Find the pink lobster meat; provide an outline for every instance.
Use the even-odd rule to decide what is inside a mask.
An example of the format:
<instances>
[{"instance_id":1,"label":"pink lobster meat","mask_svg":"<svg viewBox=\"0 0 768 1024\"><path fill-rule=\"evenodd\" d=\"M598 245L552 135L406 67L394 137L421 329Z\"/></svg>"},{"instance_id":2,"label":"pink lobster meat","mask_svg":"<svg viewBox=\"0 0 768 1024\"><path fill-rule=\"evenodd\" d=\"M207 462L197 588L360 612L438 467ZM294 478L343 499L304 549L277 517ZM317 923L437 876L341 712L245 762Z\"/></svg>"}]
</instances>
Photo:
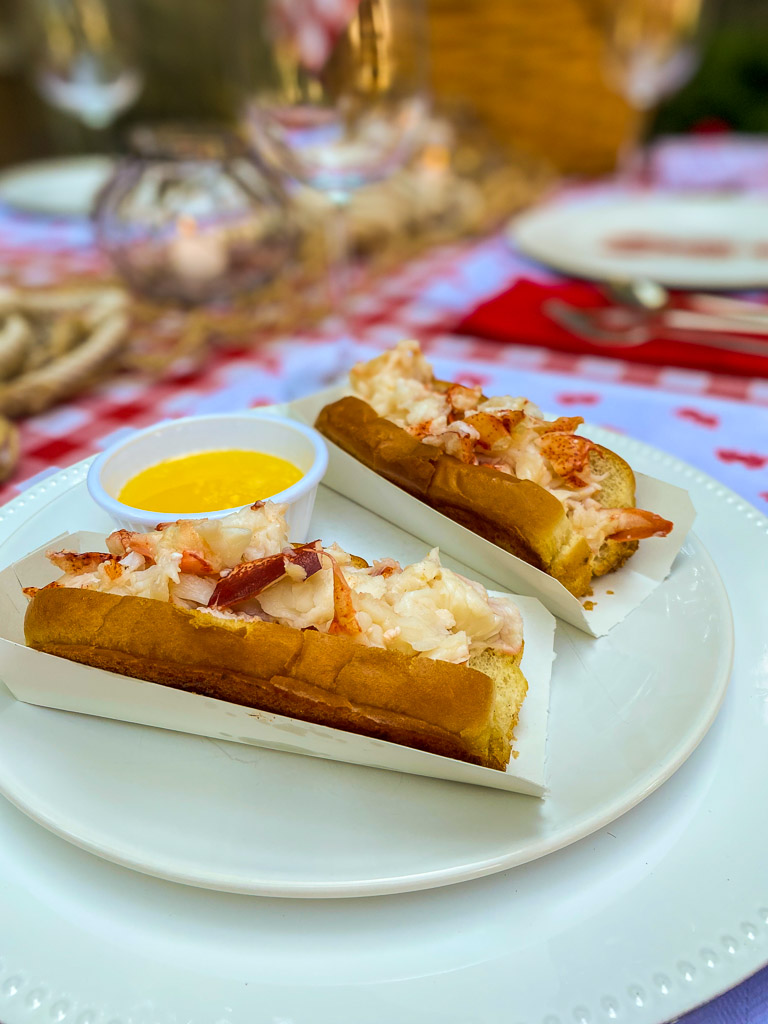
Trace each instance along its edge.
<instances>
[{"instance_id":1,"label":"pink lobster meat","mask_svg":"<svg viewBox=\"0 0 768 1024\"><path fill-rule=\"evenodd\" d=\"M115 555L98 552L77 552L65 550L47 552L46 556L50 562L67 575L74 575L94 571L102 564L111 563L117 566L118 560Z\"/></svg>"},{"instance_id":2,"label":"pink lobster meat","mask_svg":"<svg viewBox=\"0 0 768 1024\"><path fill-rule=\"evenodd\" d=\"M667 536L673 528L674 524L655 513L646 510L633 508L607 510L615 522L615 531L607 535L607 539L622 541L640 540L652 537L660 537Z\"/></svg>"},{"instance_id":3,"label":"pink lobster meat","mask_svg":"<svg viewBox=\"0 0 768 1024\"><path fill-rule=\"evenodd\" d=\"M120 557L132 552L139 554L151 562L156 561L156 535L166 529L175 529L178 534L176 542L181 551L180 571L196 575L204 575L213 572L217 569L203 553L203 544L191 520L177 523L160 524L156 532L143 534L122 529L113 532L107 539L107 546L112 553Z\"/></svg>"},{"instance_id":4,"label":"pink lobster meat","mask_svg":"<svg viewBox=\"0 0 768 1024\"><path fill-rule=\"evenodd\" d=\"M550 463L555 473L576 487L584 486L587 482L581 475L588 466L590 452L597 447L591 440L569 433L552 430L541 435L540 448L541 452Z\"/></svg>"},{"instance_id":5,"label":"pink lobster meat","mask_svg":"<svg viewBox=\"0 0 768 1024\"><path fill-rule=\"evenodd\" d=\"M348 584L341 569L333 559L333 584L334 616L329 628L329 634L353 636L359 635L362 631L357 618L353 602L351 589Z\"/></svg>"},{"instance_id":6,"label":"pink lobster meat","mask_svg":"<svg viewBox=\"0 0 768 1024\"><path fill-rule=\"evenodd\" d=\"M287 564L297 566L303 570L307 579L323 567L318 541L298 546L292 550L243 563L233 569L218 582L208 603L208 607L227 608L237 603L257 597L266 589L288 574Z\"/></svg>"}]
</instances>

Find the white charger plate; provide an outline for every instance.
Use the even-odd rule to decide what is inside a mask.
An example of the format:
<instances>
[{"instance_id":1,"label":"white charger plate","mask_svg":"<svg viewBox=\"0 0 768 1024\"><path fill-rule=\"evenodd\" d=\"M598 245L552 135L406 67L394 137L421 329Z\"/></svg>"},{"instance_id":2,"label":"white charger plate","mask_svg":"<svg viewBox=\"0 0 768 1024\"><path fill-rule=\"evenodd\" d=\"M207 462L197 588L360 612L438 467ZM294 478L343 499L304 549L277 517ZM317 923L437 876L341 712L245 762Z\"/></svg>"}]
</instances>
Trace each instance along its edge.
<instances>
[{"instance_id":1,"label":"white charger plate","mask_svg":"<svg viewBox=\"0 0 768 1024\"><path fill-rule=\"evenodd\" d=\"M37 821L93 853L159 877L222 890L265 895L321 897L412 891L490 874L552 852L610 822L648 795L680 766L711 725L727 686L733 645L730 608L718 574L702 545L691 535L670 579L606 637L596 640L563 623L558 624L548 737L548 795L543 801L450 782L381 771L31 706L0 692L0 792ZM424 556L427 546L332 491L320 489L311 533L369 558L391 555L405 562ZM8 563L67 529L112 530L110 519L92 502L82 481L62 490L56 477L46 481L38 512L0 546L0 560ZM84 470L66 470L66 482L72 483ZM665 657L648 647L650 635Z\"/></svg>"},{"instance_id":2,"label":"white charger plate","mask_svg":"<svg viewBox=\"0 0 768 1024\"><path fill-rule=\"evenodd\" d=\"M762 796L768 776L768 637L761 568L768 556L768 521L731 492L677 460L616 436L611 443L640 469L689 488L698 511L697 531L719 565L734 608L737 640L733 679L716 723L682 769L640 805L591 837L535 862L471 882L383 898L313 901L236 896L162 882L91 856L36 825L4 800L0 805L0 1020L12 1024L51 1019L79 1024L168 1024L184 1020L208 1024L407 1024L503 1021L512 1024L594 1024L613 1020L660 1024L714 997L760 968L768 959L768 831ZM0 521L0 538L13 531L15 515ZM32 517L40 496L22 509Z\"/></svg>"},{"instance_id":3,"label":"white charger plate","mask_svg":"<svg viewBox=\"0 0 768 1024\"><path fill-rule=\"evenodd\" d=\"M535 208L512 220L508 236L526 255L566 273L604 281L649 278L669 287L726 289L764 287L768 282L768 199L758 196L708 195L639 195L561 201ZM694 242L720 239L732 245L728 256L679 255L660 252L620 252L611 247L610 241L631 234Z\"/></svg>"}]
</instances>

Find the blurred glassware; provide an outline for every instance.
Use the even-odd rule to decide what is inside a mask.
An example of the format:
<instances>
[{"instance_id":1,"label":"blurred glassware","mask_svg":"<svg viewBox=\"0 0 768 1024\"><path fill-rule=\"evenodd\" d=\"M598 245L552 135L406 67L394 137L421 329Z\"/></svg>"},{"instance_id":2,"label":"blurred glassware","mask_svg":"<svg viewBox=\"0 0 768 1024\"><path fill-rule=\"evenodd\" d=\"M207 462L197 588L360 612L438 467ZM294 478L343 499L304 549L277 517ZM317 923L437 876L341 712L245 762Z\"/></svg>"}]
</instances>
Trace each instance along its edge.
<instances>
[{"instance_id":1,"label":"blurred glassware","mask_svg":"<svg viewBox=\"0 0 768 1024\"><path fill-rule=\"evenodd\" d=\"M694 74L698 65L704 0L605 0L602 6L605 37L604 60L606 75L611 83L637 113L636 133L620 156L620 164L637 172L648 171L641 148L649 126L651 114L660 101L680 89Z\"/></svg>"},{"instance_id":2,"label":"blurred glassware","mask_svg":"<svg viewBox=\"0 0 768 1024\"><path fill-rule=\"evenodd\" d=\"M346 210L351 196L362 187L387 178L404 165L418 148L427 111L427 14L424 0L267 0L260 6L246 0L239 5L242 22L240 36L246 99L243 112L243 130L251 145L273 166L289 178L320 191L330 204L327 214L328 285L331 309L341 318L343 334L355 334L348 297L357 285L348 247Z\"/></svg>"},{"instance_id":3,"label":"blurred glassware","mask_svg":"<svg viewBox=\"0 0 768 1024\"><path fill-rule=\"evenodd\" d=\"M514 159L496 145L471 114L452 110L450 121L431 115L425 131L426 142L415 159L388 179L354 190L348 208L349 246L357 266L364 266L366 282L372 282L435 246L483 235L500 226L511 214L541 198L555 183L553 169L519 154ZM232 302L168 309L149 300L133 302L130 342L121 359L121 365L144 374L161 375L174 366L196 364L214 347L239 349L261 345L266 337L288 337L328 317L327 230L328 203L322 192L300 186L290 191L290 213L297 232L296 244L287 246L285 263L274 276ZM328 381L345 368L352 349L338 344L326 373Z\"/></svg>"},{"instance_id":4,"label":"blurred glassware","mask_svg":"<svg viewBox=\"0 0 768 1024\"><path fill-rule=\"evenodd\" d=\"M287 175L341 199L356 188L388 176L412 155L427 106L427 27L424 0L335 0L332 4L313 0L268 0L266 20L258 5L250 4L250 30L242 34L253 46L246 72L258 77L250 82L244 114L244 127L249 140ZM253 25L253 18L261 15L261 23Z\"/></svg>"},{"instance_id":5,"label":"blurred glassware","mask_svg":"<svg viewBox=\"0 0 768 1024\"><path fill-rule=\"evenodd\" d=\"M40 94L52 105L79 118L82 123L93 129L107 128L125 110L133 104L141 92L143 79L137 63L135 45L137 34L136 12L133 0L34 0L38 29L38 52L35 67L35 83Z\"/></svg>"},{"instance_id":6,"label":"blurred glassware","mask_svg":"<svg viewBox=\"0 0 768 1024\"><path fill-rule=\"evenodd\" d=\"M173 126L135 128L129 137L130 151L120 162L97 200L94 216L98 241L119 273L138 294L155 301L193 305L227 299L270 282L296 257L297 233L284 192L273 174L256 160L241 141L219 130Z\"/></svg>"},{"instance_id":7,"label":"blurred glassware","mask_svg":"<svg viewBox=\"0 0 768 1024\"><path fill-rule=\"evenodd\" d=\"M697 38L703 0L612 0L606 12L606 45L605 62L609 78L635 108L646 109L654 106L664 97L678 90L692 75L698 63Z\"/></svg>"}]
</instances>

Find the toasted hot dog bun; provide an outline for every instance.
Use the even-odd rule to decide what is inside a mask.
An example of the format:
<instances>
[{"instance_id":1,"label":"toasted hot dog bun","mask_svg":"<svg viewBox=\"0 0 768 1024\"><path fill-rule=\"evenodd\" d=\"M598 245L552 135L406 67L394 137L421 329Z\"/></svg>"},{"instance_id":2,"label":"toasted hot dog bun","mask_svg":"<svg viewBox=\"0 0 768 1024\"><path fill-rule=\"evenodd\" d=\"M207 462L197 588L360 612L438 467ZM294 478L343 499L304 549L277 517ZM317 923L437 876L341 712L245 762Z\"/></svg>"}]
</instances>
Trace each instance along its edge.
<instances>
[{"instance_id":1,"label":"toasted hot dog bun","mask_svg":"<svg viewBox=\"0 0 768 1024\"><path fill-rule=\"evenodd\" d=\"M467 528L554 577L577 597L588 593L592 577L602 575L622 565L638 547L638 541L605 541L597 554L593 555L586 539L574 529L561 502L552 493L532 481L521 480L487 466L467 464L432 445L425 444L389 420L378 415L372 407L357 397L347 396L322 409L314 426L327 438L374 471ZM595 498L605 508L633 507L635 498L635 479L631 467L615 453L596 444L589 453L591 470L604 478Z\"/></svg>"},{"instance_id":2,"label":"toasted hot dog bun","mask_svg":"<svg viewBox=\"0 0 768 1024\"><path fill-rule=\"evenodd\" d=\"M314 426L327 438L367 466L460 524L556 578L572 593L579 596L587 592L592 577L591 554L587 541L574 530L560 501L544 487L485 466L468 465L432 445L425 444L374 411L365 401L352 396L343 398L322 409Z\"/></svg>"},{"instance_id":3,"label":"toasted hot dog bun","mask_svg":"<svg viewBox=\"0 0 768 1024\"><path fill-rule=\"evenodd\" d=\"M528 685L518 665L523 652L513 657L490 648L471 659L467 667L361 645L347 638L255 620L246 622L183 609L161 601L52 586L36 592L27 609L24 626L27 645L38 650L88 665L270 712L354 732L503 771L509 761L511 741Z\"/></svg>"}]
</instances>

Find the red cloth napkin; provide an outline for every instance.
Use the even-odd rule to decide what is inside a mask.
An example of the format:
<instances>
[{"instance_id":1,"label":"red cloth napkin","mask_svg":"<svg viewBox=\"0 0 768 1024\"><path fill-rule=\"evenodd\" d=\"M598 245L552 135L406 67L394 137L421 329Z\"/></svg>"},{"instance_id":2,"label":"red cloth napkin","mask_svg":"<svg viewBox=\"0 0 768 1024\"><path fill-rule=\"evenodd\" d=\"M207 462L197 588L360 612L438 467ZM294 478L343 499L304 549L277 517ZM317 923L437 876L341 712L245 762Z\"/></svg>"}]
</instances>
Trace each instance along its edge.
<instances>
[{"instance_id":1,"label":"red cloth napkin","mask_svg":"<svg viewBox=\"0 0 768 1024\"><path fill-rule=\"evenodd\" d=\"M568 282L561 284L543 284L522 278L510 289L483 303L458 324L457 333L514 344L543 347L554 350L659 366L679 367L740 376L768 377L768 336L761 339L765 344L765 356L741 353L688 343L656 339L634 347L595 345L573 334L549 318L542 310L542 304L546 299L556 297L572 305L582 307L607 306L611 304L596 286L583 282Z\"/></svg>"}]
</instances>

